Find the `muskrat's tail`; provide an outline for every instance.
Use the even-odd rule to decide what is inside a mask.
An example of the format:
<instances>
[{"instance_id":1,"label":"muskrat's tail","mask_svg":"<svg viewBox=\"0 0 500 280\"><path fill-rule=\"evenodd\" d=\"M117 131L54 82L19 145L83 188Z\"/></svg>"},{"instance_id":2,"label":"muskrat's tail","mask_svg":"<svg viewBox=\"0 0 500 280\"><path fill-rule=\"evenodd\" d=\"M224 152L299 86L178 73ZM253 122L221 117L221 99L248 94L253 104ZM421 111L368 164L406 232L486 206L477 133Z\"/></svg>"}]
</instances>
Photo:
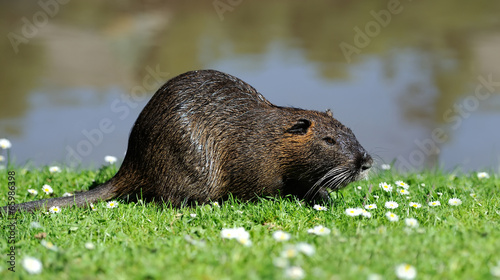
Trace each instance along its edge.
<instances>
[{"instance_id":1,"label":"muskrat's tail","mask_svg":"<svg viewBox=\"0 0 500 280\"><path fill-rule=\"evenodd\" d=\"M116 195L115 189L112 184L112 180L109 181L94 188L88 191L76 193L72 196L55 198L46 199L18 204L2 207L2 210L0 214L5 213L10 214L8 215L14 214L19 211L24 211L31 212L38 209L44 209L46 210L54 206L61 207L77 206L78 207L87 206L91 203L103 200L107 200L115 197Z\"/></svg>"}]
</instances>

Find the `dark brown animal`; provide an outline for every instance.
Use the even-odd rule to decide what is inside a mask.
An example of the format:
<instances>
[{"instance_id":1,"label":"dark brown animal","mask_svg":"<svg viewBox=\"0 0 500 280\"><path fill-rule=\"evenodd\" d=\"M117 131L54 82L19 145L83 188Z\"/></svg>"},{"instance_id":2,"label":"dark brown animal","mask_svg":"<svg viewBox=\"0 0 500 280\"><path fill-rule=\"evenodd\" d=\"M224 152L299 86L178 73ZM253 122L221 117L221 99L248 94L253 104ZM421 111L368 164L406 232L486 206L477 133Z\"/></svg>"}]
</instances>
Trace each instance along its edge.
<instances>
[{"instance_id":1,"label":"dark brown animal","mask_svg":"<svg viewBox=\"0 0 500 280\"><path fill-rule=\"evenodd\" d=\"M247 200L260 196L292 195L308 200L328 199L327 189L337 190L351 182L365 177L372 164L372 159L358 142L351 130L332 117L331 112L320 112L273 105L251 86L236 77L213 70L202 70L184 73L170 80L158 90L140 114L132 129L125 158L117 174L107 182L91 190L66 197L29 202L4 208L4 211L32 210L54 206L83 206L96 201L127 197L132 198L141 197L149 201L168 202L174 206L223 200L231 194L238 199Z\"/></svg>"}]
</instances>

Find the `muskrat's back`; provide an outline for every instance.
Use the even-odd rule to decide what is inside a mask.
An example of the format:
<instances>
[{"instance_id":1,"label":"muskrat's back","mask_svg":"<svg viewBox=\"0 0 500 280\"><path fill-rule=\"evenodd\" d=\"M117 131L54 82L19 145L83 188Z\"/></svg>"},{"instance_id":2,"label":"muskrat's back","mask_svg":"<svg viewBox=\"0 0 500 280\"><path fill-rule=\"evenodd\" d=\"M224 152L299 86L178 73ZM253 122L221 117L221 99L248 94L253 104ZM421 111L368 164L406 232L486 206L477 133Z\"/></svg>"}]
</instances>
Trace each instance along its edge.
<instances>
[{"instance_id":1,"label":"muskrat's back","mask_svg":"<svg viewBox=\"0 0 500 280\"><path fill-rule=\"evenodd\" d=\"M274 107L251 86L232 76L213 70L189 72L171 79L155 94L140 114L131 131L127 153L122 166L116 177L130 173L134 174L133 178L121 181L119 189L124 186L119 195L135 196L140 195L147 199L160 197L165 201L169 201L174 205L195 200L201 203L220 198L221 188L229 179L223 164L231 157L230 142L235 142L235 138L244 135L243 129L249 127L245 122L245 115L255 110L265 110ZM138 188L130 183L131 179L142 187Z\"/></svg>"}]
</instances>

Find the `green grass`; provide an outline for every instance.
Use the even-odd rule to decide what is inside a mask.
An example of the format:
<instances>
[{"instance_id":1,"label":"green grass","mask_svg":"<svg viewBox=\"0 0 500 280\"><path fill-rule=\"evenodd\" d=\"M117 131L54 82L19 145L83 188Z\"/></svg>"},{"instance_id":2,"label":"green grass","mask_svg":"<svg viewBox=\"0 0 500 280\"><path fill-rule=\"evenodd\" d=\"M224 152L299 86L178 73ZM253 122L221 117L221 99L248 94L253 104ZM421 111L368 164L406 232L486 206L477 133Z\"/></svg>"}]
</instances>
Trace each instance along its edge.
<instances>
[{"instance_id":1,"label":"green grass","mask_svg":"<svg viewBox=\"0 0 500 280\"><path fill-rule=\"evenodd\" d=\"M208 205L190 208L175 209L140 203L120 203L117 208L107 209L104 202L96 205L97 211L79 208L64 209L59 214L23 213L16 216L15 251L16 261L14 273L8 270L9 231L4 227L12 221L2 217L0 279L198 279L285 279L284 269L273 264L287 246L303 242L313 245L317 251L312 256L300 255L289 260L290 265L299 266L304 270L307 279L365 279L372 274L379 274L385 279L396 279L395 268L398 264L407 263L417 268L417 279L494 279L490 271L500 260L500 222L499 176L491 173L489 179L478 179L474 173L454 176L437 172L400 175L385 171L367 181L357 182L338 193L333 194L333 204L325 211L318 211L293 199L262 199L248 204L230 200L219 207ZM48 167L27 171L17 168L0 170L1 206L7 205L8 194L8 170L16 171L15 181L17 186L15 199L17 203L49 197L40 190L43 184L50 184L54 190L53 196L60 196L64 193L85 190L95 181L103 182L118 170L114 165L97 170L75 171L63 168L63 172L51 174ZM221 238L221 228L244 227L250 234L252 246L246 247L234 240ZM385 193L377 185L384 181L393 185L396 180L402 180L410 185L410 199L395 192ZM43 272L31 278L20 263L25 256L35 257L43 262ZM345 209L375 202L378 208L371 211L372 218L352 217L345 214ZM391 200L398 202L400 207L391 211L399 216L399 222L390 222L385 215L384 203ZM323 225L333 230L328 236L309 235L307 230L317 225ZM276 242L271 235L276 229L291 233L291 239L284 242ZM45 240L58 246L58 251L48 250L35 236L43 232L47 235ZM419 228L408 228L403 220L408 217L417 218ZM449 198L460 198L463 203L457 207L448 205ZM407 204L411 201L422 203L421 209L411 209ZM438 199L442 205L438 207L429 207L427 203ZM38 190L38 195L34 197L26 192L30 188ZM94 250L85 249L87 241L96 245ZM39 222L41 229L30 226L31 222Z\"/></svg>"}]
</instances>

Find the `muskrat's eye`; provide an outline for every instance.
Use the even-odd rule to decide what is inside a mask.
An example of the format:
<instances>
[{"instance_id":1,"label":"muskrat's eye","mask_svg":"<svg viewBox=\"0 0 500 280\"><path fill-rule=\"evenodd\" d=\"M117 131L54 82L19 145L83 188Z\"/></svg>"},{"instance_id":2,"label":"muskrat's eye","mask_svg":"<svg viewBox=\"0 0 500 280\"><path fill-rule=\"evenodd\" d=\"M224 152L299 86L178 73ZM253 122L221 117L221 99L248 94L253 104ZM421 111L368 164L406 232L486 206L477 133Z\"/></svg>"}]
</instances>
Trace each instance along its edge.
<instances>
[{"instance_id":1,"label":"muskrat's eye","mask_svg":"<svg viewBox=\"0 0 500 280\"><path fill-rule=\"evenodd\" d=\"M332 138L330 137L326 137L322 139L329 145L335 145L336 141Z\"/></svg>"}]
</instances>

